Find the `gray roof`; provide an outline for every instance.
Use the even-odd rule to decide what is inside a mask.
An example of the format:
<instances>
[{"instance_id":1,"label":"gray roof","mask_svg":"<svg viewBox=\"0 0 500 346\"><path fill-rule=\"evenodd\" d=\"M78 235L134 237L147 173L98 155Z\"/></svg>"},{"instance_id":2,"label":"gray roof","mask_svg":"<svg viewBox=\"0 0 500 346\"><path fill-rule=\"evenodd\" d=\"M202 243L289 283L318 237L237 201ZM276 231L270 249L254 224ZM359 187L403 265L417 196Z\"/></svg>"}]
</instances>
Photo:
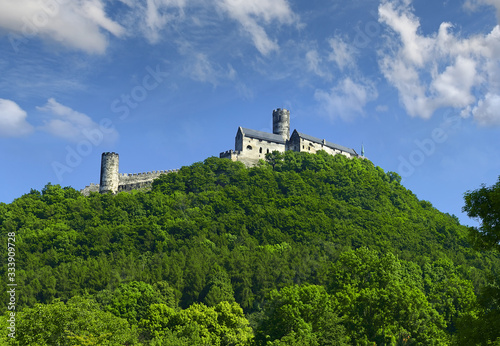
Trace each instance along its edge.
<instances>
[{"instance_id":1,"label":"gray roof","mask_svg":"<svg viewBox=\"0 0 500 346\"><path fill-rule=\"evenodd\" d=\"M246 137L249 137L257 139L264 140L277 143L284 144L286 143L284 139L284 138L279 135L251 129L244 128L240 127L243 133Z\"/></svg>"},{"instance_id":2,"label":"gray roof","mask_svg":"<svg viewBox=\"0 0 500 346\"><path fill-rule=\"evenodd\" d=\"M295 130L299 136L299 137L319 144L323 144L323 143L328 147L339 150L345 152L346 152L352 155L358 156L354 149L348 148L328 141L324 141L318 138L301 133Z\"/></svg>"}]
</instances>

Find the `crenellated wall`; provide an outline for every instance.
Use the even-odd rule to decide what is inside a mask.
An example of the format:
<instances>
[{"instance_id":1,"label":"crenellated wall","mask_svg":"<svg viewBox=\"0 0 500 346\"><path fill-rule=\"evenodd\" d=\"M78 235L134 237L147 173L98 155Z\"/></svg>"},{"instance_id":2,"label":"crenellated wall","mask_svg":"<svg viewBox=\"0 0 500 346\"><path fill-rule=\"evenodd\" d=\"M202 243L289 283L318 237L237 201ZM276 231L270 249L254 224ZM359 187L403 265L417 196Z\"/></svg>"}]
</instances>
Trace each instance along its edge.
<instances>
[{"instance_id":1,"label":"crenellated wall","mask_svg":"<svg viewBox=\"0 0 500 346\"><path fill-rule=\"evenodd\" d=\"M123 185L134 184L146 181L152 181L157 178L162 174L166 174L176 172L179 170L163 170L161 171L155 171L139 173L122 173L118 175L119 185Z\"/></svg>"},{"instance_id":2,"label":"crenellated wall","mask_svg":"<svg viewBox=\"0 0 500 346\"><path fill-rule=\"evenodd\" d=\"M101 164L101 182L105 182L104 189L101 188L102 184L96 184L92 183L81 190L81 194L88 196L92 192L102 192L100 193L110 192L115 193L123 191L128 191L147 187L151 185L154 179L158 178L163 174L177 173L179 169L154 171L139 173L118 173L118 154L114 153L103 153Z\"/></svg>"}]
</instances>

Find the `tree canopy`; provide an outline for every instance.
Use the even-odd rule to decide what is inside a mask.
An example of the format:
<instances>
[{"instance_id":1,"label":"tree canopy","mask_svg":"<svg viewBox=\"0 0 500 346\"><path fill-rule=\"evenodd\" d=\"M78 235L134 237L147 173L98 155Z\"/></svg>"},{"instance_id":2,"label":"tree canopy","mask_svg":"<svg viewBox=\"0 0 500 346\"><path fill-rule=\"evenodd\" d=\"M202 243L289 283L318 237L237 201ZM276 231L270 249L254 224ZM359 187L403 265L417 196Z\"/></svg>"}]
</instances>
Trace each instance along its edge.
<instances>
[{"instance_id":1,"label":"tree canopy","mask_svg":"<svg viewBox=\"0 0 500 346\"><path fill-rule=\"evenodd\" d=\"M337 155L287 152L269 155L268 161L251 168L227 159L210 158L159 177L148 190L84 196L72 188L49 184L41 191L32 190L9 204L0 203L0 233L6 249L8 233L16 235L16 281L22 290L17 297L18 335L25 335L14 340L0 334L2 344L25 345L79 344L84 345L231 345L454 344L470 345L475 338L482 344L497 340L500 328L492 330L499 305L496 290L500 261L498 252L476 250L468 243L468 228L459 224L456 216L438 212L429 201L420 200L401 184L401 178L394 172L385 172L368 160L350 159ZM0 258L0 274L7 278L6 256ZM8 291L0 290L1 301L8 302ZM0 326L5 332L7 320L5 316L0 319ZM47 316L33 324L36 316Z\"/></svg>"}]
</instances>

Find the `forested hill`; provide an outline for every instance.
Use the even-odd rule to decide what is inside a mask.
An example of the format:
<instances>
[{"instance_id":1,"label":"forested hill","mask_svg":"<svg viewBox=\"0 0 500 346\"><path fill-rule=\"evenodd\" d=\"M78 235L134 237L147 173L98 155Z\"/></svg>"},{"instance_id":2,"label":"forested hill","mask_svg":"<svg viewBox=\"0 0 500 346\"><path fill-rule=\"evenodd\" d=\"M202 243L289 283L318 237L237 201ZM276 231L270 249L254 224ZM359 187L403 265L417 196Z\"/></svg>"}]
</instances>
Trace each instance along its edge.
<instances>
[{"instance_id":1,"label":"forested hill","mask_svg":"<svg viewBox=\"0 0 500 346\"><path fill-rule=\"evenodd\" d=\"M17 345L223 345L463 344L468 345L493 341L500 326L497 320L500 303L485 302L481 297L492 287L491 275L498 277L500 262L498 254L476 251L468 244L466 227L460 225L456 217L439 212L428 201L421 201L401 184L397 173L385 172L368 160L318 154L288 152L283 155L274 152L259 167L247 168L241 163L215 157L183 168L176 174L163 175L153 183L151 191L83 196L76 189L48 184L41 192L34 190L9 204L0 204L0 229L5 249L8 234L15 234L17 295L15 339L0 334L0 343ZM2 256L1 277L7 278L7 258ZM2 302L8 302L9 297L6 289L1 292ZM1 317L0 325L5 332L7 317Z\"/></svg>"}]
</instances>

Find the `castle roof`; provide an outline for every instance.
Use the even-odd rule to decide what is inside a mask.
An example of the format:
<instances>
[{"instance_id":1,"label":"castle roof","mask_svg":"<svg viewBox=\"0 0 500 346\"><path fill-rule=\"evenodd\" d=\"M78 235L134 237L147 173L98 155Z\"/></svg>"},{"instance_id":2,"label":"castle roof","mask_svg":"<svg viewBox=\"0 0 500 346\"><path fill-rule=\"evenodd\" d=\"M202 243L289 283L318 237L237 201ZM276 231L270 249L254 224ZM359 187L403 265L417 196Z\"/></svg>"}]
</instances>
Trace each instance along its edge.
<instances>
[{"instance_id":1,"label":"castle roof","mask_svg":"<svg viewBox=\"0 0 500 346\"><path fill-rule=\"evenodd\" d=\"M264 140L281 144L286 144L286 143L283 137L279 135L251 129L244 128L240 127L241 130L244 136L262 140Z\"/></svg>"},{"instance_id":2,"label":"castle roof","mask_svg":"<svg viewBox=\"0 0 500 346\"><path fill-rule=\"evenodd\" d=\"M315 143L322 144L330 148L339 150L345 152L346 152L352 155L358 156L354 149L348 148L344 146L340 145L324 140L298 132L297 130L294 130L294 134L293 132L292 137L296 132L299 137L310 141Z\"/></svg>"}]
</instances>

